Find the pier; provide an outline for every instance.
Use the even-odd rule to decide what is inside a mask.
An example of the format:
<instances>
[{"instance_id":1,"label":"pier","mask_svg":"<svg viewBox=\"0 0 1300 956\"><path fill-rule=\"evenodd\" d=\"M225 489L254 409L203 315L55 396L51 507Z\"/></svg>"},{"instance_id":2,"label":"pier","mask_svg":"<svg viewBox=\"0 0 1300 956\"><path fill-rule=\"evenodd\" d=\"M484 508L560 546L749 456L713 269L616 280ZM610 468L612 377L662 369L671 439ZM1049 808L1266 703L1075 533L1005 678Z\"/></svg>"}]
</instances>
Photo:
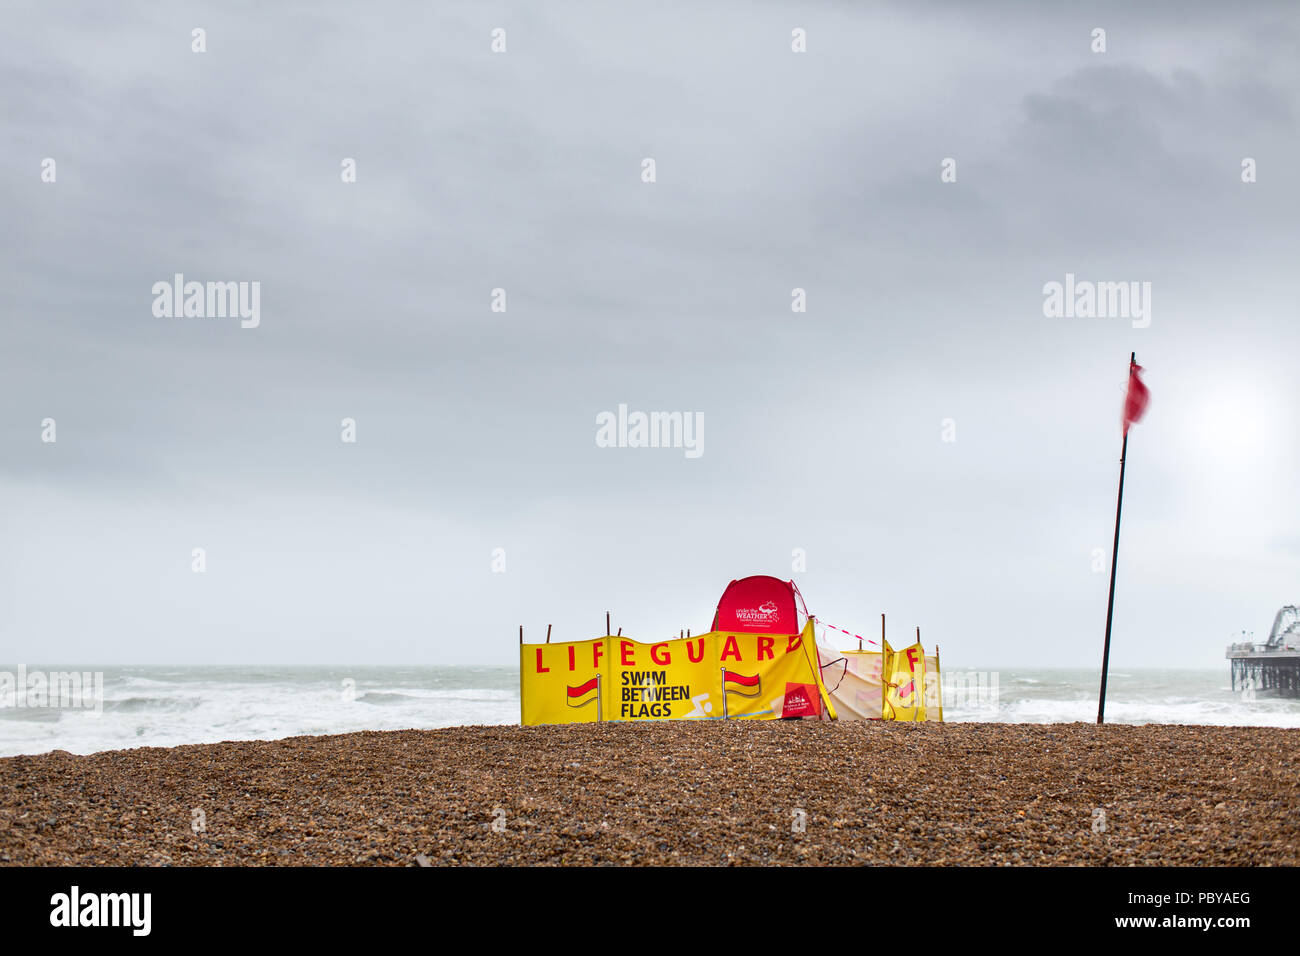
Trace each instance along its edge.
<instances>
[{"instance_id":1,"label":"pier","mask_svg":"<svg viewBox=\"0 0 1300 956\"><path fill-rule=\"evenodd\" d=\"M1268 641L1263 644L1248 642L1231 644L1224 655L1231 663L1232 690L1268 691L1279 697L1300 697L1300 607L1288 606L1278 610Z\"/></svg>"}]
</instances>

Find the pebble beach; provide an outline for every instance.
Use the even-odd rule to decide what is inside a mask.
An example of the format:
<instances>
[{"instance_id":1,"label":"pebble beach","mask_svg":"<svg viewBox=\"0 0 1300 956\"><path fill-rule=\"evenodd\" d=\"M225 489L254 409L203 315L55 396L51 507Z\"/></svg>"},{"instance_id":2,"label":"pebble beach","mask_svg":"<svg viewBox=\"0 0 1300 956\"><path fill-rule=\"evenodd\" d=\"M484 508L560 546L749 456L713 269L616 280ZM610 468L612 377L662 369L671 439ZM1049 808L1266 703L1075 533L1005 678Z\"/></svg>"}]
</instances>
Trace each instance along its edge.
<instances>
[{"instance_id":1,"label":"pebble beach","mask_svg":"<svg viewBox=\"0 0 1300 956\"><path fill-rule=\"evenodd\" d=\"M720 721L615 723L539 727L477 726L111 751L79 756L63 752L0 759L0 865L804 865L903 864L1159 866L1300 865L1300 730L1256 727L1059 724L917 724Z\"/></svg>"}]
</instances>

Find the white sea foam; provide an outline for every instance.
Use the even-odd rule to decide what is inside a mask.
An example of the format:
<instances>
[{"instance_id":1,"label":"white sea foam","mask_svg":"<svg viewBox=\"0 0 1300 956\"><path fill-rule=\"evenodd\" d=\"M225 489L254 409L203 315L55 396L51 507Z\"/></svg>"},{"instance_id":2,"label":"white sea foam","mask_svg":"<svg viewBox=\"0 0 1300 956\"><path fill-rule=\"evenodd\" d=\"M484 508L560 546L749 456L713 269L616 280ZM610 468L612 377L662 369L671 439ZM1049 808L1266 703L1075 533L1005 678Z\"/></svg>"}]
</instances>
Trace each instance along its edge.
<instances>
[{"instance_id":1,"label":"white sea foam","mask_svg":"<svg viewBox=\"0 0 1300 956\"><path fill-rule=\"evenodd\" d=\"M0 710L0 755L29 754L61 749L77 753L146 746L162 746L372 730L425 729L455 725L515 723L519 718L518 676L514 668L339 669L335 674L319 670L258 671L253 668L170 670L167 679L161 669L129 669L136 673L106 670L103 714L68 709Z\"/></svg>"},{"instance_id":2,"label":"white sea foam","mask_svg":"<svg viewBox=\"0 0 1300 956\"><path fill-rule=\"evenodd\" d=\"M1110 723L1144 724L1148 723L1253 726L1300 727L1300 700L1268 697L1258 693L1253 700L1231 689L1226 671L1131 670L1109 674L1105 718ZM950 721L985 721L1023 723L1096 722L1100 675L1088 670L1038 670L1029 674L1000 671L997 704L944 706L944 718ZM946 668L945 680L959 672Z\"/></svg>"},{"instance_id":3,"label":"white sea foam","mask_svg":"<svg viewBox=\"0 0 1300 956\"><path fill-rule=\"evenodd\" d=\"M1300 714L1291 703L1276 701L1258 701L1249 705L1237 703L1227 704L1194 700L1166 699L1140 702L1108 700L1105 711L1106 722L1124 724L1196 724L1203 725L1300 727ZM1044 700L1019 697L1000 701L996 709L975 707L945 708L945 720L957 722L981 721L1019 723L1095 722L1097 712L1097 700Z\"/></svg>"},{"instance_id":4,"label":"white sea foam","mask_svg":"<svg viewBox=\"0 0 1300 956\"><path fill-rule=\"evenodd\" d=\"M305 735L479 724L511 724L519 721L518 671L511 667L437 668L282 668L106 668L103 714L69 708L0 708L0 755L31 754L60 749L81 753L146 746L164 746ZM1127 671L1110 675L1106 713L1107 722L1300 727L1300 701L1259 697L1252 701L1231 690L1227 674L1219 671ZM996 706L961 705L954 695L944 707L945 720L1041 723L1095 721L1098 675L1088 670L997 671L999 692ZM959 674L954 668L945 667L945 679Z\"/></svg>"}]
</instances>

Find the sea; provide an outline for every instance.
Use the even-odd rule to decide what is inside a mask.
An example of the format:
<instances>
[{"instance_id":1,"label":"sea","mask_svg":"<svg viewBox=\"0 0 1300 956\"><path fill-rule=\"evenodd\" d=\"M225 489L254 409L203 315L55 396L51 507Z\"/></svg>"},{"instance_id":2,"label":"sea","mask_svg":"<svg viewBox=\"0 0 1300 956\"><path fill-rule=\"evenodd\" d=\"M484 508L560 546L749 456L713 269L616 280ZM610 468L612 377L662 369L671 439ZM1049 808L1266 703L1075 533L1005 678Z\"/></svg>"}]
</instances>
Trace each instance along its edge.
<instances>
[{"instance_id":1,"label":"sea","mask_svg":"<svg viewBox=\"0 0 1300 956\"><path fill-rule=\"evenodd\" d=\"M53 705L21 690L18 678L39 669L0 668L0 757L60 750L81 754L120 749L417 728L519 723L519 671L513 666L445 667L138 667L83 667L85 693ZM1232 691L1227 667L1213 670L1113 670L1109 675L1106 714L1107 722L1300 727L1300 701ZM1095 669L1022 669L953 672L944 674L944 720L1043 723L1095 721L1099 676ZM73 672L64 666L43 671Z\"/></svg>"}]
</instances>

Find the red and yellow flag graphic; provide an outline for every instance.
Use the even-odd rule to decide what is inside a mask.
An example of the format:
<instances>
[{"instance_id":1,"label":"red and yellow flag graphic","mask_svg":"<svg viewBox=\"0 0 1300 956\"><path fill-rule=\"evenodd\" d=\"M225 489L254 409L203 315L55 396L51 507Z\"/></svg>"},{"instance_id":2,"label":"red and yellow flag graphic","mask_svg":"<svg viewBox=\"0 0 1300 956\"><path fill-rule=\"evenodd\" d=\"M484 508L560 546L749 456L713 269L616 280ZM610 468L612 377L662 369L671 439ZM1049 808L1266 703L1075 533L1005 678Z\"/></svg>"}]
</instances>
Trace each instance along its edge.
<instances>
[{"instance_id":1,"label":"red and yellow flag graphic","mask_svg":"<svg viewBox=\"0 0 1300 956\"><path fill-rule=\"evenodd\" d=\"M761 693L761 678L759 674L749 675L743 675L724 669L724 691L747 697L758 697Z\"/></svg>"},{"instance_id":2,"label":"red and yellow flag graphic","mask_svg":"<svg viewBox=\"0 0 1300 956\"><path fill-rule=\"evenodd\" d=\"M567 704L572 707L580 707L591 703L597 699L598 691L598 678L593 676L590 680L578 686L572 686L566 685L567 693Z\"/></svg>"}]
</instances>

